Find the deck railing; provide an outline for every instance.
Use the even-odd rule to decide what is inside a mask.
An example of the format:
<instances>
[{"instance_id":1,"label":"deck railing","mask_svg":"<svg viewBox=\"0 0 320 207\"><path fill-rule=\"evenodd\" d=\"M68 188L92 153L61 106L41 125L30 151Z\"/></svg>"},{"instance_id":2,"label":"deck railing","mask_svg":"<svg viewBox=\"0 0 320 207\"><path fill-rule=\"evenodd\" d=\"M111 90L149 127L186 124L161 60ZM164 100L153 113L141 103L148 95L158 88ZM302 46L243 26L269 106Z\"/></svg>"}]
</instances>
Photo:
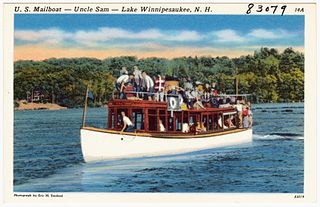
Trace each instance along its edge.
<instances>
[{"instance_id":1,"label":"deck railing","mask_svg":"<svg viewBox=\"0 0 320 207\"><path fill-rule=\"evenodd\" d=\"M154 92L156 93L148 92L144 92L128 91L122 92L122 93L116 90L115 90L112 95L113 99L127 99L131 97L133 97L141 99L147 99L148 96L154 97L153 100L156 101L166 102L168 99L168 97L182 97L182 95L180 94L170 94L162 92ZM200 95L199 99L203 101L207 101L213 98L225 98L223 99L230 98L235 98L236 101L239 97L240 98L247 100L252 94L221 94L215 95L207 93L206 94ZM188 99L195 99L198 97L188 97ZM120 96L122 95L123 97Z\"/></svg>"},{"instance_id":2,"label":"deck railing","mask_svg":"<svg viewBox=\"0 0 320 207\"><path fill-rule=\"evenodd\" d=\"M156 93L148 92L142 92L130 91L122 92L122 93L118 91L114 91L112 96L114 100L115 99L128 99L128 97L134 97L142 99L149 97L149 96L154 97L156 97L152 100L164 102L168 100L168 97L179 97L179 94L172 94L162 93L154 92ZM121 97L121 95L122 94L125 96Z\"/></svg>"}]
</instances>

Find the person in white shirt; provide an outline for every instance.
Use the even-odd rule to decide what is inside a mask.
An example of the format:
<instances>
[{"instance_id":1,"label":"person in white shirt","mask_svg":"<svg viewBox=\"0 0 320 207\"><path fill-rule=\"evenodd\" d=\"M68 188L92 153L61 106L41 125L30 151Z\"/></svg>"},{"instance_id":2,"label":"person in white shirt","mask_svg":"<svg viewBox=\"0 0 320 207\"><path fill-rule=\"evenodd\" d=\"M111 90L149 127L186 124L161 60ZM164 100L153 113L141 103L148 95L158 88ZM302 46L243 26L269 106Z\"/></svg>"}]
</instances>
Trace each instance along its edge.
<instances>
[{"instance_id":1,"label":"person in white shirt","mask_svg":"<svg viewBox=\"0 0 320 207\"><path fill-rule=\"evenodd\" d=\"M238 114L238 122L239 128L242 128L242 116L243 106L240 102L240 100L237 100L237 104L235 106L236 109Z\"/></svg>"},{"instance_id":2,"label":"person in white shirt","mask_svg":"<svg viewBox=\"0 0 320 207\"><path fill-rule=\"evenodd\" d=\"M218 124L219 128L222 128L222 125L224 129L225 129L229 128L223 123L222 124L222 119L220 115L218 119Z\"/></svg>"},{"instance_id":3,"label":"person in white shirt","mask_svg":"<svg viewBox=\"0 0 320 207\"><path fill-rule=\"evenodd\" d=\"M129 74L128 73L127 68L126 67L122 67L122 69L120 71L120 76L125 75Z\"/></svg>"},{"instance_id":4,"label":"person in white shirt","mask_svg":"<svg viewBox=\"0 0 320 207\"><path fill-rule=\"evenodd\" d=\"M193 85L191 80L188 76L187 80L184 81L184 89L187 90L189 89L190 91L193 90Z\"/></svg>"},{"instance_id":5,"label":"person in white shirt","mask_svg":"<svg viewBox=\"0 0 320 207\"><path fill-rule=\"evenodd\" d=\"M159 127L161 132L165 132L166 130L163 124L161 118L159 121Z\"/></svg>"},{"instance_id":6,"label":"person in white shirt","mask_svg":"<svg viewBox=\"0 0 320 207\"><path fill-rule=\"evenodd\" d=\"M121 133L124 132L135 132L135 129L133 124L130 119L126 116L124 111L121 112L123 123L123 127L121 131Z\"/></svg>"},{"instance_id":7,"label":"person in white shirt","mask_svg":"<svg viewBox=\"0 0 320 207\"><path fill-rule=\"evenodd\" d=\"M128 74L130 75L125 74L123 75L121 75L116 81L116 87L117 89L120 93L120 99L124 99L126 98L126 94L124 92L125 84L129 83L132 78L133 78L133 74Z\"/></svg>"},{"instance_id":8,"label":"person in white shirt","mask_svg":"<svg viewBox=\"0 0 320 207\"><path fill-rule=\"evenodd\" d=\"M121 75L116 81L116 87L120 92L121 90L121 89L125 83L127 83L129 80L129 75L125 74L123 75Z\"/></svg>"},{"instance_id":9,"label":"person in white shirt","mask_svg":"<svg viewBox=\"0 0 320 207\"><path fill-rule=\"evenodd\" d=\"M189 133L190 131L190 127L188 123L183 123L182 128L182 132L185 133Z\"/></svg>"},{"instance_id":10,"label":"person in white shirt","mask_svg":"<svg viewBox=\"0 0 320 207\"><path fill-rule=\"evenodd\" d=\"M137 66L134 66L133 69L135 71L133 71L135 86L136 96L139 97L139 92L141 92L142 79L143 79L142 77L141 70L139 70Z\"/></svg>"},{"instance_id":11,"label":"person in white shirt","mask_svg":"<svg viewBox=\"0 0 320 207\"><path fill-rule=\"evenodd\" d=\"M148 92L147 97L148 95L148 100L151 100L153 95L152 94L154 90L154 82L150 76L148 75L147 74L144 70L142 73L142 75L144 82L144 87L146 92Z\"/></svg>"}]
</instances>

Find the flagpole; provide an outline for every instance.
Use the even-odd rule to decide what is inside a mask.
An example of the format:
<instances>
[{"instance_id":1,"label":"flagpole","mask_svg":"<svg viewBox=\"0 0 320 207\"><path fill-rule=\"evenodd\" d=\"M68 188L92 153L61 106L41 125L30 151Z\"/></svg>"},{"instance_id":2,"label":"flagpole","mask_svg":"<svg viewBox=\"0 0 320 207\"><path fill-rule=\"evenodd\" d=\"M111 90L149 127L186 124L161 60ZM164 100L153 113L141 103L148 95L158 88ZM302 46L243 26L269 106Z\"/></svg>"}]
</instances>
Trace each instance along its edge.
<instances>
[{"instance_id":1,"label":"flagpole","mask_svg":"<svg viewBox=\"0 0 320 207\"><path fill-rule=\"evenodd\" d=\"M86 113L87 105L88 96L89 88L87 84L85 99L84 107L83 112L82 123L82 127L86 127L85 126Z\"/></svg>"}]
</instances>

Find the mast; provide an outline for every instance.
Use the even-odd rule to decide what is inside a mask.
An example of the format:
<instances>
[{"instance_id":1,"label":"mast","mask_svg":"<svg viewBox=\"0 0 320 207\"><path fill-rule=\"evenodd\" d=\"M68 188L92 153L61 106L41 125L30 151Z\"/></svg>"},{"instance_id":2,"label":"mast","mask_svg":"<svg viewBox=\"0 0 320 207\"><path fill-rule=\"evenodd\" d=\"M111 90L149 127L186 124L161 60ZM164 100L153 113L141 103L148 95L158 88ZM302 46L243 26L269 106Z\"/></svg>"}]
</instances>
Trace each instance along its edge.
<instances>
[{"instance_id":1,"label":"mast","mask_svg":"<svg viewBox=\"0 0 320 207\"><path fill-rule=\"evenodd\" d=\"M235 81L235 88L236 96L238 96L238 92L239 82L238 76L236 76Z\"/></svg>"},{"instance_id":2,"label":"mast","mask_svg":"<svg viewBox=\"0 0 320 207\"><path fill-rule=\"evenodd\" d=\"M86 111L87 105L88 95L89 89L88 84L86 88L85 100L83 112L82 121L82 127L85 127Z\"/></svg>"}]
</instances>

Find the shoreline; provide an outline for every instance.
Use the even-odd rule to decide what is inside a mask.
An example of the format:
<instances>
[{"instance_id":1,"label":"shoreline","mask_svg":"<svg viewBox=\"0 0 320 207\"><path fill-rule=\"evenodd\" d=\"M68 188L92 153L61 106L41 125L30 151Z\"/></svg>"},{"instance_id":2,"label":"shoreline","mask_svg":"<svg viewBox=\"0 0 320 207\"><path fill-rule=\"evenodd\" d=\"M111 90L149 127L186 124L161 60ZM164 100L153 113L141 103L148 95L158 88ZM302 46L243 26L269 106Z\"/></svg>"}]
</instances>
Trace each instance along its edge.
<instances>
[{"instance_id":1,"label":"shoreline","mask_svg":"<svg viewBox=\"0 0 320 207\"><path fill-rule=\"evenodd\" d=\"M47 103L27 103L24 101L18 101L19 105L18 107L14 107L15 112L16 111L33 110L58 110L67 109L67 107L64 107L57 104Z\"/></svg>"}]
</instances>

